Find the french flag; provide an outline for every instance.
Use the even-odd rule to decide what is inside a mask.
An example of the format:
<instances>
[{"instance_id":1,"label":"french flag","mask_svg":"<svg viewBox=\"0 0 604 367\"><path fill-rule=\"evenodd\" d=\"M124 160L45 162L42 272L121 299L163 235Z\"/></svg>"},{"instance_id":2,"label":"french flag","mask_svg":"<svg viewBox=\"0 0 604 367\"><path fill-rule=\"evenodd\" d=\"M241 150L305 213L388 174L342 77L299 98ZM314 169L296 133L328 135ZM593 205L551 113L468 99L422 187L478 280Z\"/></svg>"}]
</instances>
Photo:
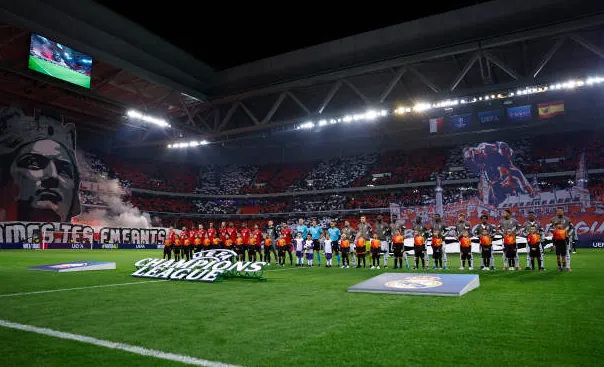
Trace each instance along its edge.
<instances>
[{"instance_id":1,"label":"french flag","mask_svg":"<svg viewBox=\"0 0 604 367\"><path fill-rule=\"evenodd\" d=\"M444 117L438 117L440 118L435 118L429 119L429 132L431 133L435 133L442 130L442 126L444 121Z\"/></svg>"}]
</instances>

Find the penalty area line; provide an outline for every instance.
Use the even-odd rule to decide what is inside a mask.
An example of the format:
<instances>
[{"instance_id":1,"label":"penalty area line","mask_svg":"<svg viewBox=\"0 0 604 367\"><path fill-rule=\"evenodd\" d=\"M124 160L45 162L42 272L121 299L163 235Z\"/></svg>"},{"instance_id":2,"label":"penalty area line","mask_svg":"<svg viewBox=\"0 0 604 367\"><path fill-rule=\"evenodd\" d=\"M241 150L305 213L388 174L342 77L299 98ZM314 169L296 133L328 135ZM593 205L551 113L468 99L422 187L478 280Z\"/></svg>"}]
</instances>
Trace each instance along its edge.
<instances>
[{"instance_id":1,"label":"penalty area line","mask_svg":"<svg viewBox=\"0 0 604 367\"><path fill-rule=\"evenodd\" d=\"M165 352L159 350L149 349L132 345L104 340L82 335L63 332L46 328L42 328L30 325L16 323L4 320L0 320L1 327L30 332L42 335L94 345L111 349L124 351L144 356L173 361L191 365L209 367L243 367L219 362L206 360L193 357Z\"/></svg>"},{"instance_id":2,"label":"penalty area line","mask_svg":"<svg viewBox=\"0 0 604 367\"><path fill-rule=\"evenodd\" d=\"M0 294L0 298L5 297L10 297L30 295L51 293L60 292L91 289L98 288L114 287L130 285L145 284L150 283L165 282L169 280L154 280L152 281L144 281L134 282L120 283L100 285L80 287L68 288L48 290L25 292L14 293L6 294Z\"/></svg>"}]
</instances>

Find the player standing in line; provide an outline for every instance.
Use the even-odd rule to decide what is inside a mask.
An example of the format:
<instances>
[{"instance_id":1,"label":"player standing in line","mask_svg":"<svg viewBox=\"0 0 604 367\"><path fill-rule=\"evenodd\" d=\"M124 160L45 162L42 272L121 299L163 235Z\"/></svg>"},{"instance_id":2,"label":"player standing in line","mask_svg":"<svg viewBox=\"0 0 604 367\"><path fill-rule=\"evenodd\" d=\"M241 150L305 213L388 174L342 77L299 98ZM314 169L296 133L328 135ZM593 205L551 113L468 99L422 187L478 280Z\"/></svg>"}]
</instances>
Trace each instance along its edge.
<instances>
[{"instance_id":1,"label":"player standing in line","mask_svg":"<svg viewBox=\"0 0 604 367\"><path fill-rule=\"evenodd\" d=\"M504 248L504 253L507 260L507 267L510 271L514 271L517 265L516 261L517 257L517 250L516 235L514 231L510 228L508 228L505 233L503 238ZM506 268L504 265L504 271Z\"/></svg>"},{"instance_id":2,"label":"player standing in line","mask_svg":"<svg viewBox=\"0 0 604 367\"><path fill-rule=\"evenodd\" d=\"M541 238L543 237L544 231L540 223L536 219L536 214L531 210L528 214L528 219L523 225L521 229L521 233L527 238L527 244L529 247L529 251L527 251L527 257L526 270L531 270L530 250L530 246L528 243L528 237L531 232L531 227L536 227L536 232L540 238L540 246L543 247L543 243Z\"/></svg>"},{"instance_id":3,"label":"player standing in line","mask_svg":"<svg viewBox=\"0 0 604 367\"><path fill-rule=\"evenodd\" d=\"M166 259L170 260L171 258L171 254L172 248L175 242L176 236L176 234L173 227L171 225L169 228L168 234L164 243L163 258Z\"/></svg>"},{"instance_id":4,"label":"player standing in line","mask_svg":"<svg viewBox=\"0 0 604 367\"><path fill-rule=\"evenodd\" d=\"M394 258L394 269L403 268L403 262L402 262L404 246L404 238L401 234L401 230L397 229L394 236L392 240L393 244ZM406 264L407 269L409 264Z\"/></svg>"},{"instance_id":5,"label":"player standing in line","mask_svg":"<svg viewBox=\"0 0 604 367\"><path fill-rule=\"evenodd\" d=\"M433 269L443 269L442 255L443 251L444 237L442 236L440 231L433 231L432 236L431 245L433 253L434 265Z\"/></svg>"},{"instance_id":6,"label":"player standing in line","mask_svg":"<svg viewBox=\"0 0 604 367\"><path fill-rule=\"evenodd\" d=\"M245 257L246 247L244 244L242 236L238 236L235 242L235 250L237 254L237 261L245 261ZM230 238L230 236L227 236L224 244L225 248L227 247L227 243L233 243Z\"/></svg>"},{"instance_id":7,"label":"player standing in line","mask_svg":"<svg viewBox=\"0 0 604 367\"><path fill-rule=\"evenodd\" d=\"M323 248L325 256L326 262L326 267L331 268L332 266L333 251L333 247L332 242L327 232L326 232L321 235L321 239L323 244Z\"/></svg>"},{"instance_id":8,"label":"player standing in line","mask_svg":"<svg viewBox=\"0 0 604 367\"><path fill-rule=\"evenodd\" d=\"M472 244L468 229L461 232L461 236L459 240L460 246L460 255L461 263L460 270L465 270L466 259L468 262L468 269L473 270L472 248Z\"/></svg>"},{"instance_id":9,"label":"player standing in line","mask_svg":"<svg viewBox=\"0 0 604 367\"><path fill-rule=\"evenodd\" d=\"M431 224L431 229L433 235L437 230L443 237L446 231L446 227L442 221L441 216L441 215L437 213L433 215L433 218Z\"/></svg>"},{"instance_id":10,"label":"player standing in line","mask_svg":"<svg viewBox=\"0 0 604 367\"><path fill-rule=\"evenodd\" d=\"M286 242L287 246L286 251L289 257L290 263L293 267L293 258L292 253L294 249L293 248L293 238L292 231L289 227L285 221L284 221L281 226L279 230L280 234L282 235ZM269 221L269 229L272 225L272 221Z\"/></svg>"},{"instance_id":11,"label":"player standing in line","mask_svg":"<svg viewBox=\"0 0 604 367\"><path fill-rule=\"evenodd\" d=\"M313 218L311 227L309 229L313 243L313 250L317 257L317 261L319 268L321 265L321 256L320 252L321 248L321 242L320 238L323 233L323 229L322 228L318 223L316 219L314 219Z\"/></svg>"},{"instance_id":12,"label":"player standing in line","mask_svg":"<svg viewBox=\"0 0 604 367\"><path fill-rule=\"evenodd\" d=\"M427 229L423 223L422 218L421 216L417 215L412 229L413 229L414 233L417 232L423 237L425 237L427 232Z\"/></svg>"},{"instance_id":13,"label":"player standing in line","mask_svg":"<svg viewBox=\"0 0 604 367\"><path fill-rule=\"evenodd\" d=\"M215 227L213 222L210 222L208 226L208 228L206 232L206 236L209 240L211 245L215 244L214 243L214 240L217 236L217 231Z\"/></svg>"},{"instance_id":14,"label":"player standing in line","mask_svg":"<svg viewBox=\"0 0 604 367\"><path fill-rule=\"evenodd\" d=\"M313 241L311 233L309 232L306 237L306 239L304 243L304 248L308 267L312 267L313 265L313 260L314 254L313 256L314 246L314 241Z\"/></svg>"},{"instance_id":15,"label":"player standing in line","mask_svg":"<svg viewBox=\"0 0 604 367\"><path fill-rule=\"evenodd\" d=\"M520 229L520 225L518 221L514 218L512 218L510 209L505 209L503 213L503 217L499 224L499 232L505 237L508 230L511 230L514 235L514 240ZM507 260L507 255L505 249L505 243L504 245L503 260L504 265L504 269L510 264ZM517 252L516 250L516 257L514 260L515 265L518 263ZM516 245L513 246L516 248Z\"/></svg>"},{"instance_id":16,"label":"player standing in line","mask_svg":"<svg viewBox=\"0 0 604 367\"><path fill-rule=\"evenodd\" d=\"M339 241L341 236L341 232L336 226L336 225L335 221L331 221L330 224L330 229L329 227L327 231L328 233L328 240L331 241L331 247L333 251L333 252L336 256L337 266L339 267L341 264L341 258L339 248Z\"/></svg>"},{"instance_id":17,"label":"player standing in line","mask_svg":"<svg viewBox=\"0 0 604 367\"><path fill-rule=\"evenodd\" d=\"M458 221L455 225L456 234L458 239L462 237L464 232L466 232L470 233L471 227L470 223L465 219L465 214L459 214L458 217Z\"/></svg>"},{"instance_id":18,"label":"player standing in line","mask_svg":"<svg viewBox=\"0 0 604 367\"><path fill-rule=\"evenodd\" d=\"M378 233L374 233L374 236L370 243L370 249L371 253L372 261L371 269L376 269L374 268L380 269L380 260L381 248L382 248Z\"/></svg>"},{"instance_id":19,"label":"player standing in line","mask_svg":"<svg viewBox=\"0 0 604 367\"><path fill-rule=\"evenodd\" d=\"M542 246L541 233L538 232L538 228L535 226L531 226L528 230L527 243L529 250L528 254L530 258L530 269L534 271L535 269L535 260L537 260L539 272L540 271L544 270L543 259L543 250Z\"/></svg>"},{"instance_id":20,"label":"player standing in line","mask_svg":"<svg viewBox=\"0 0 604 367\"><path fill-rule=\"evenodd\" d=\"M557 261L558 269L560 271L571 271L569 263L567 269L567 258L569 257L568 242L568 230L564 228L564 224L562 221L558 221L555 228L552 232L553 244L555 249Z\"/></svg>"},{"instance_id":21,"label":"player standing in line","mask_svg":"<svg viewBox=\"0 0 604 367\"><path fill-rule=\"evenodd\" d=\"M360 221L358 225L357 232L357 236L361 236L366 240L364 241L369 242L372 237L372 233L373 231L371 225L366 221L366 217L364 215L360 217ZM366 246L368 245L368 243L367 244L366 242Z\"/></svg>"},{"instance_id":22,"label":"player standing in line","mask_svg":"<svg viewBox=\"0 0 604 367\"><path fill-rule=\"evenodd\" d=\"M493 243L492 237L488 228L484 228L481 232L479 238L479 242L481 251L482 263L481 270L489 270L491 266L491 260L493 252L492 247L492 241Z\"/></svg>"},{"instance_id":23,"label":"player standing in line","mask_svg":"<svg viewBox=\"0 0 604 367\"><path fill-rule=\"evenodd\" d=\"M195 236L195 252L199 252L204 248L202 248L204 241L207 237L207 232L204 228L203 224L199 224Z\"/></svg>"},{"instance_id":24,"label":"player standing in line","mask_svg":"<svg viewBox=\"0 0 604 367\"><path fill-rule=\"evenodd\" d=\"M379 250L380 254L384 253L384 268L387 268L387 263L389 251L389 246L387 240L387 235L389 232L389 225L384 223L382 215L378 215L374 224L374 234L377 234L380 241L381 246ZM378 262L379 264L379 259Z\"/></svg>"},{"instance_id":25,"label":"player standing in line","mask_svg":"<svg viewBox=\"0 0 604 367\"><path fill-rule=\"evenodd\" d=\"M242 240L243 246L243 247L247 249L248 257L248 261L256 261L258 243L257 243L255 238L251 237L247 244L244 243L246 242Z\"/></svg>"},{"instance_id":26,"label":"player standing in line","mask_svg":"<svg viewBox=\"0 0 604 367\"><path fill-rule=\"evenodd\" d=\"M185 258L189 260L188 252L188 248L190 244L189 238L189 234L186 227L183 226L180 235L179 235L181 247L180 245L181 257L181 258Z\"/></svg>"},{"instance_id":27,"label":"player standing in line","mask_svg":"<svg viewBox=\"0 0 604 367\"><path fill-rule=\"evenodd\" d=\"M180 235L177 235L175 232L174 235L174 240L172 241L174 253L174 261L179 261L180 259L180 255L181 249L180 249L182 244L180 241Z\"/></svg>"},{"instance_id":28,"label":"player standing in line","mask_svg":"<svg viewBox=\"0 0 604 367\"><path fill-rule=\"evenodd\" d=\"M303 259L305 240L302 236L302 232L297 232L296 237L294 240L294 244L295 248L297 263L296 261L296 266L298 267L303 266Z\"/></svg>"},{"instance_id":29,"label":"player standing in line","mask_svg":"<svg viewBox=\"0 0 604 367\"><path fill-rule=\"evenodd\" d=\"M255 243L257 244L262 243L268 234L263 234L258 224L255 224L250 234L250 238L251 238L255 239ZM270 253L269 251L269 255L265 256L265 260L270 266ZM270 236L268 237L272 240ZM262 258L261 256L261 260L262 262Z\"/></svg>"},{"instance_id":30,"label":"player standing in line","mask_svg":"<svg viewBox=\"0 0 604 367\"><path fill-rule=\"evenodd\" d=\"M227 237L229 237L227 229L227 223L223 221L220 226L218 230L218 233L220 240L221 245L224 247Z\"/></svg>"},{"instance_id":31,"label":"player standing in line","mask_svg":"<svg viewBox=\"0 0 604 367\"><path fill-rule=\"evenodd\" d=\"M270 266L272 247L273 249L273 240L267 235L266 234L263 242L264 246L264 261ZM274 260L277 261L277 259Z\"/></svg>"},{"instance_id":32,"label":"player standing in line","mask_svg":"<svg viewBox=\"0 0 604 367\"><path fill-rule=\"evenodd\" d=\"M246 222L242 222L244 223L241 223L241 228L239 232L243 240L243 245L245 246L249 246L250 244L251 231L250 230L248 227Z\"/></svg>"},{"instance_id":33,"label":"player standing in line","mask_svg":"<svg viewBox=\"0 0 604 367\"><path fill-rule=\"evenodd\" d=\"M421 258L422 269L426 270L425 255L426 251L425 238L423 234L419 231L415 230L414 233L414 257L415 265L412 269L418 269L419 265L419 261Z\"/></svg>"},{"instance_id":34,"label":"player standing in line","mask_svg":"<svg viewBox=\"0 0 604 367\"><path fill-rule=\"evenodd\" d=\"M349 221L344 221L344 226L341 231L343 237L345 235L347 240L349 241L353 241L355 237L356 234L354 230L350 225ZM352 262L353 267L356 267L356 259L354 255L349 253L349 256L352 257Z\"/></svg>"},{"instance_id":35,"label":"player standing in line","mask_svg":"<svg viewBox=\"0 0 604 367\"><path fill-rule=\"evenodd\" d=\"M349 268L350 263L349 260L350 245L350 241L345 233L341 235L341 240L339 245L342 256L342 264L341 268Z\"/></svg>"},{"instance_id":36,"label":"player standing in line","mask_svg":"<svg viewBox=\"0 0 604 367\"><path fill-rule=\"evenodd\" d=\"M489 236L491 237L491 244L490 248L491 252L488 263L490 264L490 268L489 266L485 260L485 254L481 252L482 263L481 268L483 271L485 266L493 270L495 269L494 254L493 245L492 247L493 236L495 233L495 228L492 224L488 223L489 218L487 214L482 214L480 218L482 222L477 226L475 230L474 235L478 237L483 237L483 231L487 231Z\"/></svg>"},{"instance_id":37,"label":"player standing in line","mask_svg":"<svg viewBox=\"0 0 604 367\"><path fill-rule=\"evenodd\" d=\"M357 268L361 268L361 263L363 263L363 268L367 267L366 266L366 258L365 256L367 247L366 246L366 242L365 238L361 235L358 235L356 240L355 247L357 258Z\"/></svg>"},{"instance_id":38,"label":"player standing in line","mask_svg":"<svg viewBox=\"0 0 604 367\"><path fill-rule=\"evenodd\" d=\"M388 268L388 262L390 254L391 249L392 237L393 237L391 225L387 224L384 231L384 235L385 239L382 243L382 252L384 257L384 261L383 262L384 268Z\"/></svg>"},{"instance_id":39,"label":"player standing in line","mask_svg":"<svg viewBox=\"0 0 604 367\"><path fill-rule=\"evenodd\" d=\"M282 234L281 234L277 242L278 252L278 257L277 264L282 267L285 265L285 251L289 251L287 242Z\"/></svg>"},{"instance_id":40,"label":"player standing in line","mask_svg":"<svg viewBox=\"0 0 604 367\"><path fill-rule=\"evenodd\" d=\"M302 238L305 240L309 230L307 226L305 225L304 220L303 218L299 218L297 228L296 226L296 231L302 234Z\"/></svg>"}]
</instances>

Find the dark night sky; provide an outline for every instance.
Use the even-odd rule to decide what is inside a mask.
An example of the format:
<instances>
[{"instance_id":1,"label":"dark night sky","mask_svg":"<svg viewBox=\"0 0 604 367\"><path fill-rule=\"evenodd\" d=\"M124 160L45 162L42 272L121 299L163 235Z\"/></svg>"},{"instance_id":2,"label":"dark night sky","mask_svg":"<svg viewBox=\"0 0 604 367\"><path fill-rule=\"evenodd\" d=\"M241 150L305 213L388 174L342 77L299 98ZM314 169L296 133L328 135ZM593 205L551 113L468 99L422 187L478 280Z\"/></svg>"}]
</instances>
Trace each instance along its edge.
<instances>
[{"instance_id":1,"label":"dark night sky","mask_svg":"<svg viewBox=\"0 0 604 367\"><path fill-rule=\"evenodd\" d=\"M145 28L218 70L220 70L305 47L400 23L481 3L487 1L461 1L444 3L432 2L422 8L420 3L403 2L387 3L364 2L356 6L353 2L348 8L336 7L330 11L328 2L324 7L318 7L300 2L276 2L274 7L249 6L240 8L232 2L215 5L210 2L195 2L180 0L159 1L157 6L151 6L152 2L135 6L130 1L116 0L95 0L99 3ZM196 4L201 11L193 11L191 3ZM262 15L250 15L256 13Z\"/></svg>"}]
</instances>

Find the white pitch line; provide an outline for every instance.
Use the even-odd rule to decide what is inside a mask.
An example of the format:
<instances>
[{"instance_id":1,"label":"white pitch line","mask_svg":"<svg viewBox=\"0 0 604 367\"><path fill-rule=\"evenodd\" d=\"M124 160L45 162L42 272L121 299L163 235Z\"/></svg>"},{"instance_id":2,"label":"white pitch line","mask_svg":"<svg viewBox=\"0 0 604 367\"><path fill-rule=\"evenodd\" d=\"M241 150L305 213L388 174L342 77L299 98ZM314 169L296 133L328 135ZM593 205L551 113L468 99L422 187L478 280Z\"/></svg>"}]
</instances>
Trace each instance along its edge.
<instances>
[{"instance_id":1,"label":"white pitch line","mask_svg":"<svg viewBox=\"0 0 604 367\"><path fill-rule=\"evenodd\" d=\"M169 280L154 280L152 281L146 281L132 282L111 284L99 285L82 287L68 288L49 290L38 291L26 292L15 293L5 294L0 294L0 298L3 297L10 297L30 295L50 293L69 291L91 289L98 288L113 287L129 285L144 284L148 283L165 282Z\"/></svg>"},{"instance_id":2,"label":"white pitch line","mask_svg":"<svg viewBox=\"0 0 604 367\"><path fill-rule=\"evenodd\" d=\"M165 352L158 350L144 348L123 343L114 342L77 334L62 332L46 328L42 328L30 325L15 323L8 321L0 320L0 326L13 329L25 331L48 336L90 344L116 350L120 350L144 356L179 362L191 365L209 367L240 367L242 366L233 365L220 362L206 360L193 357Z\"/></svg>"}]
</instances>

